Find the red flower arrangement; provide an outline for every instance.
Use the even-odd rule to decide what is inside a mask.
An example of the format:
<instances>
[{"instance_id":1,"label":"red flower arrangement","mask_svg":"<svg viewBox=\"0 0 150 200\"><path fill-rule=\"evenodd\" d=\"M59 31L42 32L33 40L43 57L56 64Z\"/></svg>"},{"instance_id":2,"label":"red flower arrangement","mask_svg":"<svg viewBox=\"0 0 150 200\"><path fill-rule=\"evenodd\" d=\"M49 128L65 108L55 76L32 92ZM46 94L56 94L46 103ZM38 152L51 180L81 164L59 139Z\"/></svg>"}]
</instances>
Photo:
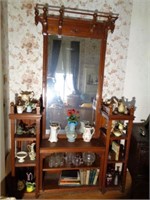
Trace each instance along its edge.
<instances>
[{"instance_id":1,"label":"red flower arrangement","mask_svg":"<svg viewBox=\"0 0 150 200\"><path fill-rule=\"evenodd\" d=\"M67 117L68 123L77 123L79 119L79 111L78 111L74 109L69 109L67 112Z\"/></svg>"}]
</instances>

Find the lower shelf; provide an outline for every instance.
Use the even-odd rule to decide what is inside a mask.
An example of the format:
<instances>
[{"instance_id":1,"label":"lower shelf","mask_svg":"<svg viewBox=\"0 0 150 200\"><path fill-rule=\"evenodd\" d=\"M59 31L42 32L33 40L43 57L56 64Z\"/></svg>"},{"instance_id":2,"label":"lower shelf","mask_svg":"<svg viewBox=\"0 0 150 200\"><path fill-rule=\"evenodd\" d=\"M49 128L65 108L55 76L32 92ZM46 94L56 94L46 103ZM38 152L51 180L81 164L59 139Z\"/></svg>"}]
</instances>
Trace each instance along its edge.
<instances>
[{"instance_id":1,"label":"lower shelf","mask_svg":"<svg viewBox=\"0 0 150 200\"><path fill-rule=\"evenodd\" d=\"M21 199L25 196L24 195L31 197L34 197L35 199L36 193L36 188L35 190L31 192L27 192L26 189L25 181L24 176L22 171L18 174L20 174L20 176L19 178L16 174L16 176L12 176L11 173L8 174L6 178L6 195L9 196L15 197L17 199Z\"/></svg>"},{"instance_id":2,"label":"lower shelf","mask_svg":"<svg viewBox=\"0 0 150 200\"><path fill-rule=\"evenodd\" d=\"M117 191L115 190L119 191L124 192L125 190L126 189L121 186L123 185L120 185L116 186L111 186L103 188L103 193L105 193L107 191Z\"/></svg>"},{"instance_id":3,"label":"lower shelf","mask_svg":"<svg viewBox=\"0 0 150 200\"><path fill-rule=\"evenodd\" d=\"M42 189L44 192L45 190L52 191L57 189L66 190L76 189L91 188L100 188L98 178L95 185L91 184L81 184L81 182L79 181L80 183L76 184L76 181L75 184L70 184L70 183L66 185L61 185L59 184L60 178L60 172L58 173L52 173L44 172L43 180ZM99 177L99 174L98 175Z\"/></svg>"},{"instance_id":4,"label":"lower shelf","mask_svg":"<svg viewBox=\"0 0 150 200\"><path fill-rule=\"evenodd\" d=\"M94 189L98 188L99 190L99 186L97 185L92 186L90 185L73 186L59 186L57 181L52 183L54 184L52 185L51 186L52 182L50 181L51 182L47 181L43 184L43 189L40 191L49 192L56 192L57 189L58 191L58 189L62 191L77 190L81 190L86 189L84 190Z\"/></svg>"}]
</instances>

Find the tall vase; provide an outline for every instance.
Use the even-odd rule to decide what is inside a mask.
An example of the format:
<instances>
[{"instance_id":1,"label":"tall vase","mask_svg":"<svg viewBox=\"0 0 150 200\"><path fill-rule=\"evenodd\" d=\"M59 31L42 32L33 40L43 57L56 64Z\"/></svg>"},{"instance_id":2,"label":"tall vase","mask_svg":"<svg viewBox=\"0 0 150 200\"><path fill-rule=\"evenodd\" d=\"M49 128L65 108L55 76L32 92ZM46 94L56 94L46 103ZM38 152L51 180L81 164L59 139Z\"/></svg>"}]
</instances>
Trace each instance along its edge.
<instances>
[{"instance_id":1,"label":"tall vase","mask_svg":"<svg viewBox=\"0 0 150 200\"><path fill-rule=\"evenodd\" d=\"M68 142L74 142L77 136L76 130L75 130L77 123L75 122L71 122L73 123L69 122L65 129L67 138L68 138Z\"/></svg>"}]
</instances>

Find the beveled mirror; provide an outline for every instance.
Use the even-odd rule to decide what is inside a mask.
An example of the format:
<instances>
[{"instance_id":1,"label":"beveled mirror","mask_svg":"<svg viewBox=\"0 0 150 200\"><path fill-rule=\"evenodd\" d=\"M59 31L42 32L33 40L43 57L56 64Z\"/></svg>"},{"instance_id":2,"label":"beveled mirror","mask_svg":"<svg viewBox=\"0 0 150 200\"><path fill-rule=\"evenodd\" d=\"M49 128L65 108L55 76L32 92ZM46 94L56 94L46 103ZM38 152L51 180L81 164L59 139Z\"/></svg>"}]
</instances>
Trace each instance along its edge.
<instances>
[{"instance_id":1,"label":"beveled mirror","mask_svg":"<svg viewBox=\"0 0 150 200\"><path fill-rule=\"evenodd\" d=\"M108 31L113 32L116 20L119 16L116 14L99 12L97 11L91 11L79 10L68 8L64 8L64 5L60 8L53 6L37 4L35 10L35 23L41 22L43 29L43 95L43 106L44 106L42 123L43 137L47 137L50 132L50 122L60 123L62 134L67 123L66 117L68 109L73 108L79 111L80 117L80 121L86 121L95 126L95 137L99 136L99 126L100 122L99 117L99 110L101 105L104 74L104 69L106 46Z\"/></svg>"}]
</instances>

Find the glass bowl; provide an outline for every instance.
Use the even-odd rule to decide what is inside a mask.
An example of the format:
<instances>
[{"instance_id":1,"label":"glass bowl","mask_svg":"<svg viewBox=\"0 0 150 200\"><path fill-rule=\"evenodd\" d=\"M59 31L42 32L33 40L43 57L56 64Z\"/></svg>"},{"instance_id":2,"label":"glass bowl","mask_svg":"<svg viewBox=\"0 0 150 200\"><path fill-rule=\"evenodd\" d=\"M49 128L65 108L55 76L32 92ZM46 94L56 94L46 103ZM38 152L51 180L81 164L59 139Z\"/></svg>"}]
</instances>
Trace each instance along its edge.
<instances>
[{"instance_id":1,"label":"glass bowl","mask_svg":"<svg viewBox=\"0 0 150 200\"><path fill-rule=\"evenodd\" d=\"M96 153L90 152L83 152L82 156L83 160L83 161L87 166L91 166L94 162L96 157L95 154Z\"/></svg>"}]
</instances>

